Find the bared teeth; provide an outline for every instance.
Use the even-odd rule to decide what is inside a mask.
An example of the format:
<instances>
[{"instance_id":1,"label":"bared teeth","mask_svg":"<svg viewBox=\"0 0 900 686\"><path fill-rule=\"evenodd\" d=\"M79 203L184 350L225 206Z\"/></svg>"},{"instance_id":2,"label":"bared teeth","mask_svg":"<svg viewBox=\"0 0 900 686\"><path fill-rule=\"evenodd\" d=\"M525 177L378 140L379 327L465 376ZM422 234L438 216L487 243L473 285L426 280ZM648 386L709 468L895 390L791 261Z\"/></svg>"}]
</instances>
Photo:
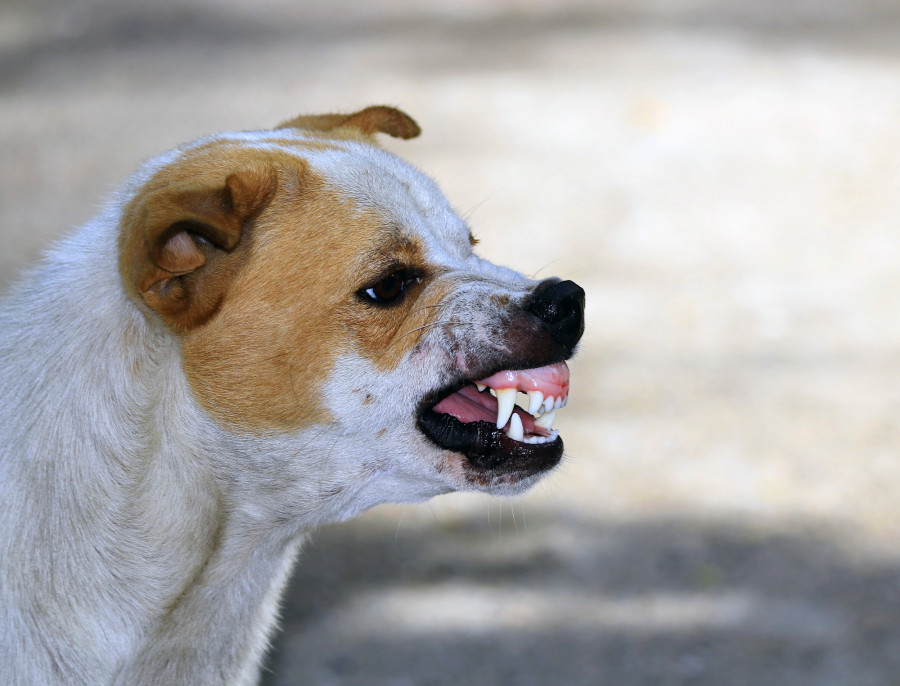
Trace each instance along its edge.
<instances>
[{"instance_id":1,"label":"bared teeth","mask_svg":"<svg viewBox=\"0 0 900 686\"><path fill-rule=\"evenodd\" d=\"M535 415L542 406L544 401L544 397L542 392L538 390L534 391L530 391L527 393L528 401L528 414Z\"/></svg>"},{"instance_id":2,"label":"bared teeth","mask_svg":"<svg viewBox=\"0 0 900 686\"><path fill-rule=\"evenodd\" d=\"M524 441L524 430L521 419L518 414L512 413L510 420L510 426L507 433L508 437L512 439L520 442Z\"/></svg>"},{"instance_id":3,"label":"bared teeth","mask_svg":"<svg viewBox=\"0 0 900 686\"><path fill-rule=\"evenodd\" d=\"M499 372L489 377L473 382L479 393L487 391L497 399L496 416L496 429L505 431L512 439L529 443L543 443L555 440L557 433L552 427L557 410L566 405L568 398L568 369L564 362L530 370L508 370ZM537 430L529 428L530 434L524 431L525 422L530 428L532 420ZM529 415L516 413L517 405ZM490 407L492 403L485 400L480 403L485 407ZM523 400L518 398L521 391ZM549 392L555 395L544 395Z\"/></svg>"},{"instance_id":4,"label":"bared teeth","mask_svg":"<svg viewBox=\"0 0 900 686\"><path fill-rule=\"evenodd\" d=\"M503 389L496 389L496 395L498 403L498 408L496 425L498 429L502 429L511 418L515 406L517 390L514 388L505 388Z\"/></svg>"},{"instance_id":5,"label":"bared teeth","mask_svg":"<svg viewBox=\"0 0 900 686\"><path fill-rule=\"evenodd\" d=\"M549 430L552 429L552 425L555 418L556 409L544 414L537 418L534 422L536 426Z\"/></svg>"},{"instance_id":6,"label":"bared teeth","mask_svg":"<svg viewBox=\"0 0 900 686\"><path fill-rule=\"evenodd\" d=\"M550 443L556 440L559 434L558 431L553 430L549 436L530 436L524 439L524 442L530 444L539 444Z\"/></svg>"}]
</instances>

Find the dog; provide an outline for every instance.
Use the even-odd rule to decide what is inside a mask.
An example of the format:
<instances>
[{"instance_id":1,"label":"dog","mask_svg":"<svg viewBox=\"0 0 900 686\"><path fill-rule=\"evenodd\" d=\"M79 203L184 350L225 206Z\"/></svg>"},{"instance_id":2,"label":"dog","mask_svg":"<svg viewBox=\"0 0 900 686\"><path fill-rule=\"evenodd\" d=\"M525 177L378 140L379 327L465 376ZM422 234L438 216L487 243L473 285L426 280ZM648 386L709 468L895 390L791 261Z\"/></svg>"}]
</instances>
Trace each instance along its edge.
<instances>
[{"instance_id":1,"label":"dog","mask_svg":"<svg viewBox=\"0 0 900 686\"><path fill-rule=\"evenodd\" d=\"M349 115L299 116L273 129L215 135L182 146L146 162L92 221L62 241L14 287L0 308L0 678L3 685L239 685L255 683L291 569L307 532L386 502L418 502L451 490L521 493L558 465L564 443L552 426L554 414L568 399L570 359L584 331L584 291L570 280L534 280L474 255L476 240L431 179L376 144L376 133L412 139L420 130L408 114L378 105Z\"/></svg>"}]
</instances>

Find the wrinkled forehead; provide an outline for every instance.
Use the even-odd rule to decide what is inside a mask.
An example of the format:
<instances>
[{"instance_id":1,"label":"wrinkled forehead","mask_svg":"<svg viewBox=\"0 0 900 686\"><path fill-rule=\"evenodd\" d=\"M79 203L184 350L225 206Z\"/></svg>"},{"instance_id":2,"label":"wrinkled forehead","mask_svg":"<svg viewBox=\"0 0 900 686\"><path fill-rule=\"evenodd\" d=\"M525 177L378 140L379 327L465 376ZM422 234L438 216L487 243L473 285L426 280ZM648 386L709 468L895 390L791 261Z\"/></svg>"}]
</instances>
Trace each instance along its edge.
<instances>
[{"instance_id":1,"label":"wrinkled forehead","mask_svg":"<svg viewBox=\"0 0 900 686\"><path fill-rule=\"evenodd\" d=\"M307 153L303 157L329 189L363 212L380 217L386 230L396 237L403 236L415 239L420 245L427 260L435 264L455 264L471 254L470 232L466 224L454 211L434 181L406 162L387 152L371 146L350 142Z\"/></svg>"}]
</instances>

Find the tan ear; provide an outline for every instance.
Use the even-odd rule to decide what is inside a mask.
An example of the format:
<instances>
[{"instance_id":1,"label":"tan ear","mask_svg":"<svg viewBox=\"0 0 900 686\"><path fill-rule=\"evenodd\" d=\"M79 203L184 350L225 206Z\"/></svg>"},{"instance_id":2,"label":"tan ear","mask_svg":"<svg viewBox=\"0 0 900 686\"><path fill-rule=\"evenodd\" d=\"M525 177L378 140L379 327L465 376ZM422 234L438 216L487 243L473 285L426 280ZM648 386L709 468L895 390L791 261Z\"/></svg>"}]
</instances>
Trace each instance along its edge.
<instances>
[{"instance_id":1,"label":"tan ear","mask_svg":"<svg viewBox=\"0 0 900 686\"><path fill-rule=\"evenodd\" d=\"M278 125L275 129L286 128L294 128L318 131L329 131L340 128L347 127L353 128L366 135L372 135L379 132L384 133L397 138L408 139L418 136L421 132L420 128L410 116L395 108L384 106L372 106L350 115L342 114L309 115L299 116Z\"/></svg>"},{"instance_id":2,"label":"tan ear","mask_svg":"<svg viewBox=\"0 0 900 686\"><path fill-rule=\"evenodd\" d=\"M186 330L204 323L216 312L246 252L240 248L246 244L245 235L248 223L262 211L275 192L277 181L273 170L266 168L234 172L219 183L190 179L169 184L144 196L127 216L132 217L131 225L123 227L122 258L126 279L149 306L177 329Z\"/></svg>"}]
</instances>

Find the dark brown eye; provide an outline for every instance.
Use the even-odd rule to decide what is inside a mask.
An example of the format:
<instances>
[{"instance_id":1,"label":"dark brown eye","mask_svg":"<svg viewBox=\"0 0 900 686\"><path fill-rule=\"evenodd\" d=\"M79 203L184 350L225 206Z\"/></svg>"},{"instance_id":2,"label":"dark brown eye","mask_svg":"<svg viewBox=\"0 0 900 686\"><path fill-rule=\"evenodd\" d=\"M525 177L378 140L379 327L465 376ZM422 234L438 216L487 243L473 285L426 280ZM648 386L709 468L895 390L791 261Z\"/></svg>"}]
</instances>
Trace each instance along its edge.
<instances>
[{"instance_id":1,"label":"dark brown eye","mask_svg":"<svg viewBox=\"0 0 900 686\"><path fill-rule=\"evenodd\" d=\"M397 299L403 291L406 284L406 279L402 271L396 271L384 277L372 286L372 287L365 289L365 294L371 299L376 302L383 303L388 303Z\"/></svg>"}]
</instances>

